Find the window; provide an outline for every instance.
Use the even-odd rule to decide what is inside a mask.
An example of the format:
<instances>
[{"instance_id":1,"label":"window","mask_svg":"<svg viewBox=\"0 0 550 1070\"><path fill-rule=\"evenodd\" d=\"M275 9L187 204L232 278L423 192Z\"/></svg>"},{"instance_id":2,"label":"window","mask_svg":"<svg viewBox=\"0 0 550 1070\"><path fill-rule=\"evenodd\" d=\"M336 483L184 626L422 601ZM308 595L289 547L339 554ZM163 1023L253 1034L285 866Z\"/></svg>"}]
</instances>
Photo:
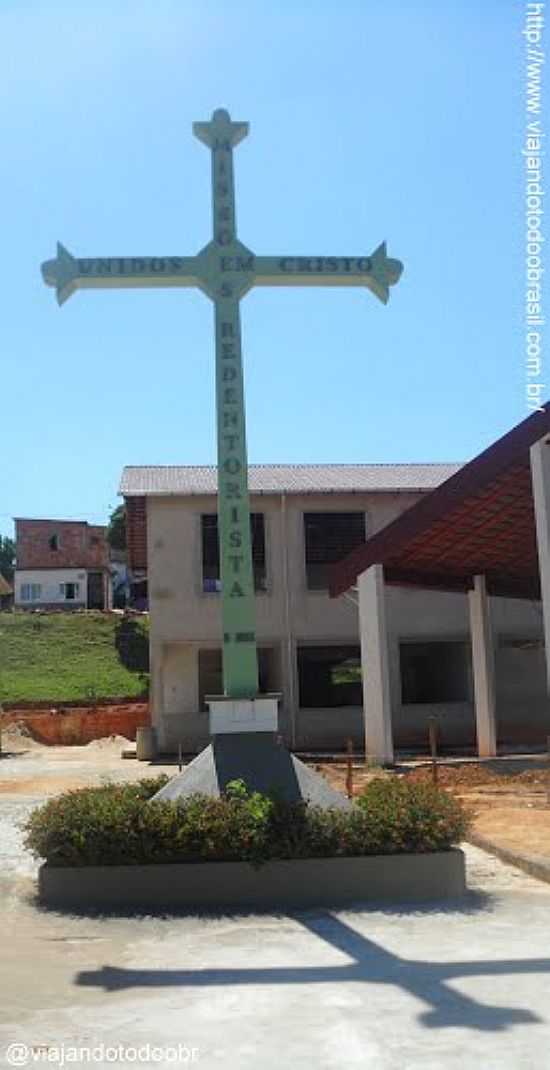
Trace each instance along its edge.
<instances>
[{"instance_id":1,"label":"window","mask_svg":"<svg viewBox=\"0 0 550 1070\"><path fill-rule=\"evenodd\" d=\"M309 590L325 590L328 586L328 567L341 560L356 547L365 541L366 536L365 525L365 516L363 512L327 513L313 512L304 514L305 557L307 586Z\"/></svg>"},{"instance_id":2,"label":"window","mask_svg":"<svg viewBox=\"0 0 550 1070\"><path fill-rule=\"evenodd\" d=\"M469 678L467 645L463 642L435 642L402 643L400 647L402 704L439 703L469 701Z\"/></svg>"},{"instance_id":3,"label":"window","mask_svg":"<svg viewBox=\"0 0 550 1070\"><path fill-rule=\"evenodd\" d=\"M64 599L73 601L78 599L80 584L76 582L66 582L60 584L60 594Z\"/></svg>"},{"instance_id":4,"label":"window","mask_svg":"<svg viewBox=\"0 0 550 1070\"><path fill-rule=\"evenodd\" d=\"M221 591L217 514L202 514L201 519L202 561L202 580L204 592ZM259 513L252 513L250 518L252 542L252 550L255 591L265 591L267 586L266 577L265 550L265 538L264 515Z\"/></svg>"},{"instance_id":5,"label":"window","mask_svg":"<svg viewBox=\"0 0 550 1070\"><path fill-rule=\"evenodd\" d=\"M362 705L362 686L360 652L359 646L304 646L298 648L297 655L298 661L299 705L303 708L320 708Z\"/></svg>"},{"instance_id":6,"label":"window","mask_svg":"<svg viewBox=\"0 0 550 1070\"><path fill-rule=\"evenodd\" d=\"M50 551L59 551L59 537L57 534L53 534L48 540L49 546Z\"/></svg>"},{"instance_id":7,"label":"window","mask_svg":"<svg viewBox=\"0 0 550 1070\"><path fill-rule=\"evenodd\" d=\"M41 584L23 583L20 589L20 593L21 601L34 602L41 600Z\"/></svg>"}]
</instances>

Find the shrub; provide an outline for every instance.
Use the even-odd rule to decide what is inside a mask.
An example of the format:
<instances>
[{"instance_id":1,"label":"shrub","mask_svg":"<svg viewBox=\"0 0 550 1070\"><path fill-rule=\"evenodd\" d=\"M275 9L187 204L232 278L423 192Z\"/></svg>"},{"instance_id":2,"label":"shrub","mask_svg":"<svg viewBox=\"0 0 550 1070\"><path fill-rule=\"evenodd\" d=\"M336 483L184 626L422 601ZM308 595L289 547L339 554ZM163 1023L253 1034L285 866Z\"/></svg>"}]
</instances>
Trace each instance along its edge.
<instances>
[{"instance_id":1,"label":"shrub","mask_svg":"<svg viewBox=\"0 0 550 1070\"><path fill-rule=\"evenodd\" d=\"M447 794L428 785L385 779L372 782L350 810L326 810L302 803L287 804L247 790L242 780L230 783L221 799L197 795L178 801L148 801L168 778L158 778L125 785L111 785L68 792L34 810L26 824L26 846L52 866L76 866L241 860L257 865L270 859L289 859L446 850L463 837L468 821L459 803Z\"/></svg>"},{"instance_id":2,"label":"shrub","mask_svg":"<svg viewBox=\"0 0 550 1070\"><path fill-rule=\"evenodd\" d=\"M136 850L136 839L145 834L145 828L140 821L140 814L146 811L146 802L167 782L168 777L163 775L124 785L107 784L103 786L66 792L33 811L24 826L26 833L25 842L32 852L54 865L115 864L119 857L129 855Z\"/></svg>"},{"instance_id":3,"label":"shrub","mask_svg":"<svg viewBox=\"0 0 550 1070\"><path fill-rule=\"evenodd\" d=\"M444 790L429 783L414 783L402 778L375 778L366 787L357 801L361 810L369 815L369 823L372 836L386 845L383 854L395 851L408 851L417 852L445 850L464 839L469 823L469 816L459 801Z\"/></svg>"}]
</instances>

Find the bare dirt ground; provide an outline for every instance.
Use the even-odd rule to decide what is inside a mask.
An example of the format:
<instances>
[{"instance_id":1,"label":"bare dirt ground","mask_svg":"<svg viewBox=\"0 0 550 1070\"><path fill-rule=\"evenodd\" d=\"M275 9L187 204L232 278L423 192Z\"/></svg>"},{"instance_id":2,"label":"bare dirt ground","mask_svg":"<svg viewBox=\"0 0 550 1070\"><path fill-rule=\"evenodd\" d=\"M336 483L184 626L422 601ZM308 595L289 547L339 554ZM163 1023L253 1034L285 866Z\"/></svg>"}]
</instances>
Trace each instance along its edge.
<instances>
[{"instance_id":1,"label":"bare dirt ground","mask_svg":"<svg viewBox=\"0 0 550 1070\"><path fill-rule=\"evenodd\" d=\"M550 766L547 758L541 755L509 757L485 762L441 762L438 766L438 784L461 799L473 816L472 830L497 847L546 860L550 863ZM346 763L323 763L317 767L335 788L346 791ZM432 772L430 764L420 761L398 767L398 774L415 781L432 782ZM359 794L371 777L381 774L355 762L353 768L353 794Z\"/></svg>"},{"instance_id":2,"label":"bare dirt ground","mask_svg":"<svg viewBox=\"0 0 550 1070\"><path fill-rule=\"evenodd\" d=\"M122 750L134 747L125 737L116 735L93 741L83 746L49 746L36 742L22 727L11 725L2 732L2 752L0 756L0 795L19 795L50 796L68 790L105 783L110 780L130 781L165 772L172 776L177 770L177 765L171 764L150 766L135 759L121 759Z\"/></svg>"}]
</instances>

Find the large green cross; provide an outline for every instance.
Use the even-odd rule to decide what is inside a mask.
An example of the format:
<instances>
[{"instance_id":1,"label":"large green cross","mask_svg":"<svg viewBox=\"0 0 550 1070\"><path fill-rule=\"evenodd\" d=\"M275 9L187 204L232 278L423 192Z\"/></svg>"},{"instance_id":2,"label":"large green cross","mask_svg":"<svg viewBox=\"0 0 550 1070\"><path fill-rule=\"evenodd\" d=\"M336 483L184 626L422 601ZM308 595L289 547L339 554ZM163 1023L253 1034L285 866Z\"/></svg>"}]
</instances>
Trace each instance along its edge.
<instances>
[{"instance_id":1,"label":"large green cross","mask_svg":"<svg viewBox=\"0 0 550 1070\"><path fill-rule=\"evenodd\" d=\"M197 286L213 300L215 315L218 465L218 513L222 600L224 694L233 698L253 698L259 693L255 625L255 598L251 542L239 301L254 286L365 286L386 304L390 287L399 280L403 264L387 257L385 242L370 256L256 256L237 239L232 150L248 133L248 123L231 121L228 111L216 109L210 122L194 123L194 134L212 150L213 238L195 257L169 256L118 256L76 259L58 242L56 258L41 265L45 283L55 287L60 305L78 288Z\"/></svg>"}]
</instances>

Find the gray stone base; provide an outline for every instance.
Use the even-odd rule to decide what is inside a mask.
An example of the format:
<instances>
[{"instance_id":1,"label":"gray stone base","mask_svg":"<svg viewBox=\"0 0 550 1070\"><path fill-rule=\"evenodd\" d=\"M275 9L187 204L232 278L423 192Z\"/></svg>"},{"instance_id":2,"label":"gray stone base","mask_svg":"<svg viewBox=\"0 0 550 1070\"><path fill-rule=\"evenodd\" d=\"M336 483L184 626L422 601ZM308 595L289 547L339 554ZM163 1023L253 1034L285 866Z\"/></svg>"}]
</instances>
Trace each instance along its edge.
<instances>
[{"instance_id":1,"label":"gray stone base","mask_svg":"<svg viewBox=\"0 0 550 1070\"><path fill-rule=\"evenodd\" d=\"M350 804L346 797L331 788L321 775L314 771L289 752L283 744L278 742L275 733L255 732L213 736L213 741L179 774L173 778L153 798L157 800L172 800L198 793L219 797L228 782L242 778L250 790L276 796L288 802L307 800L312 804L328 808L349 808Z\"/></svg>"},{"instance_id":2,"label":"gray stone base","mask_svg":"<svg viewBox=\"0 0 550 1070\"><path fill-rule=\"evenodd\" d=\"M344 858L312 859L270 862L259 868L240 862L223 862L97 867L58 868L42 865L39 874L39 898L45 904L56 907L86 909L134 908L148 911L172 909L190 911L230 909L290 909L335 906L372 901L424 901L459 897L466 892L464 856L462 850L454 849L449 852Z\"/></svg>"}]
</instances>

